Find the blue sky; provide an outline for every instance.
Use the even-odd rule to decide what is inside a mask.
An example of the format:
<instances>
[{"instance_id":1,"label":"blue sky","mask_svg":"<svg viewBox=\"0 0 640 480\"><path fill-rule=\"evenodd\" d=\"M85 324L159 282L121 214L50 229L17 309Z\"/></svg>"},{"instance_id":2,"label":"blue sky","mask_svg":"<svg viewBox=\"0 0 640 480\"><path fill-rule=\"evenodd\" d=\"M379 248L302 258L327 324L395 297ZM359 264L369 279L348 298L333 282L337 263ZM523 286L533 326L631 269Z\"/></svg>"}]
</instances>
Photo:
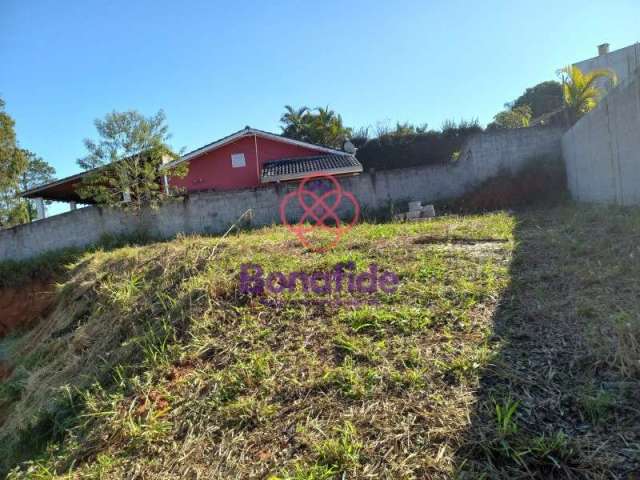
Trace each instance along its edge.
<instances>
[{"instance_id":1,"label":"blue sky","mask_svg":"<svg viewBox=\"0 0 640 480\"><path fill-rule=\"evenodd\" d=\"M340 113L348 126L361 127L383 122L407 121L439 127L445 119L478 118L483 124L530 85L555 77L557 67L596 55L596 45L607 41L615 50L640 40L640 4L639 0L594 1L589 0L483 1L280 1L261 2L163 1L33 1L3 0L0 4L0 93L16 123L19 142L55 166L60 178L77 172L76 159L84 154L83 138L96 136L92 120L112 110L136 109L147 115L165 109L176 148L193 149L248 125L277 132L284 104L330 107Z\"/></svg>"}]
</instances>

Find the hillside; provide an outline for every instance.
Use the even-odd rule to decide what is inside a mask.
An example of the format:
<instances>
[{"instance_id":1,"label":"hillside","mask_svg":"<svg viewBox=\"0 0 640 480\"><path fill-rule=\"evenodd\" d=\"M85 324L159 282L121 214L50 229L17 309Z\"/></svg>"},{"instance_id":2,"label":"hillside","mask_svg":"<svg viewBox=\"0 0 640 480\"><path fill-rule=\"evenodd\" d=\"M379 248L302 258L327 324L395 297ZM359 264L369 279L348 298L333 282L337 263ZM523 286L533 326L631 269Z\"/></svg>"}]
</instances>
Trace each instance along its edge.
<instances>
[{"instance_id":1,"label":"hillside","mask_svg":"<svg viewBox=\"0 0 640 480\"><path fill-rule=\"evenodd\" d=\"M0 359L11 374L0 386L0 474L13 478L277 478L284 479L405 478L625 478L640 470L640 413L636 407L640 388L640 276L637 210L577 208L569 205L547 210L443 218L421 223L360 224L333 251L325 254L306 252L286 230L276 227L233 235L226 238L186 237L167 242L97 251L80 256L62 277L51 312L31 330L0 340ZM264 272L335 272L338 264L345 273L340 302L300 288L258 296L242 291L242 264L259 265ZM349 293L349 272L366 272L371 267L397 275L397 288Z\"/></svg>"}]
</instances>

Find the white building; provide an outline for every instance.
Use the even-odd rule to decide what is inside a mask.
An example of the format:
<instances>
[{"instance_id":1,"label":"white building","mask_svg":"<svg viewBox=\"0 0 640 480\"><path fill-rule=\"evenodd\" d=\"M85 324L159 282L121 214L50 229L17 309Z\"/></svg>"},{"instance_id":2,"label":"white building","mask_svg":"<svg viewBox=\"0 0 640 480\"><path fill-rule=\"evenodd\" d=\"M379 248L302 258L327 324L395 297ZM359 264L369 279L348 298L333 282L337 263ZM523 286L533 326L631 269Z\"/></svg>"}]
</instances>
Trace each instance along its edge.
<instances>
[{"instance_id":1,"label":"white building","mask_svg":"<svg viewBox=\"0 0 640 480\"><path fill-rule=\"evenodd\" d=\"M598 69L608 69L612 70L616 73L619 85L624 84L631 76L636 69L640 68L640 43L636 43L631 45L614 51L610 51L608 42L598 46L598 56L572 64L585 73ZM611 84L608 80L604 79L598 82L598 86L609 91L611 88Z\"/></svg>"}]
</instances>

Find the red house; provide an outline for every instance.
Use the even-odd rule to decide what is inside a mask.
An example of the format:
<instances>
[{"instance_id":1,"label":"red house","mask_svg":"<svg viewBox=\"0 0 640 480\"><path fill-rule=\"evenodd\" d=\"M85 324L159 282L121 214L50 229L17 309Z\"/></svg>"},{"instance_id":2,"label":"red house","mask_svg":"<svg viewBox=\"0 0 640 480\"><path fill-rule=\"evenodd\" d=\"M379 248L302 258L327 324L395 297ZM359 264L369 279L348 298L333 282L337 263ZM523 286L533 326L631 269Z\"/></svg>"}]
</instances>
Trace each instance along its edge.
<instances>
[{"instance_id":1,"label":"red house","mask_svg":"<svg viewBox=\"0 0 640 480\"><path fill-rule=\"evenodd\" d=\"M362 166L354 156L342 151L287 138L279 135L247 127L237 132L191 152L167 166L171 166L185 162L189 162L189 174L184 178L174 178L170 180L172 186L182 187L189 192L201 190L227 190L258 187L262 184L299 179L309 175L331 174L335 175L354 174L362 172Z\"/></svg>"},{"instance_id":2,"label":"red house","mask_svg":"<svg viewBox=\"0 0 640 480\"><path fill-rule=\"evenodd\" d=\"M220 191L251 188L273 183L297 180L312 175L353 175L362 172L362 167L353 154L330 148L284 137L279 135L248 127L193 151L166 165L173 166L185 162L189 163L189 172L185 178L168 178L169 185L183 188L187 193L205 190L216 190ZM88 172L78 174L34 188L21 195L26 198L70 202L75 209L75 203L88 202L79 198L74 188Z\"/></svg>"}]
</instances>

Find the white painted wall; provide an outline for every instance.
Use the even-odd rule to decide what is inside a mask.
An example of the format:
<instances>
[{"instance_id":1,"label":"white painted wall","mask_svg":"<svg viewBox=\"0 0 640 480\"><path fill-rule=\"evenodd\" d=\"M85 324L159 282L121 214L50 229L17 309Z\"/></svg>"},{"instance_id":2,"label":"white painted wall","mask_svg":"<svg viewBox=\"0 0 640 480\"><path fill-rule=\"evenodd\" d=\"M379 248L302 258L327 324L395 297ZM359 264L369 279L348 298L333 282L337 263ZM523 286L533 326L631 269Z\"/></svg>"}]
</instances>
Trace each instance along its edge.
<instances>
[{"instance_id":1,"label":"white painted wall","mask_svg":"<svg viewBox=\"0 0 640 480\"><path fill-rule=\"evenodd\" d=\"M575 63L574 65L578 67L582 71L586 73L598 69L609 69L614 71L618 78L618 85L623 85L632 77L634 73L640 66L640 43L636 43L627 47L610 52L605 55L601 55ZM611 90L612 86L609 81L605 79L598 80L598 86L605 89L607 92Z\"/></svg>"}]
</instances>

